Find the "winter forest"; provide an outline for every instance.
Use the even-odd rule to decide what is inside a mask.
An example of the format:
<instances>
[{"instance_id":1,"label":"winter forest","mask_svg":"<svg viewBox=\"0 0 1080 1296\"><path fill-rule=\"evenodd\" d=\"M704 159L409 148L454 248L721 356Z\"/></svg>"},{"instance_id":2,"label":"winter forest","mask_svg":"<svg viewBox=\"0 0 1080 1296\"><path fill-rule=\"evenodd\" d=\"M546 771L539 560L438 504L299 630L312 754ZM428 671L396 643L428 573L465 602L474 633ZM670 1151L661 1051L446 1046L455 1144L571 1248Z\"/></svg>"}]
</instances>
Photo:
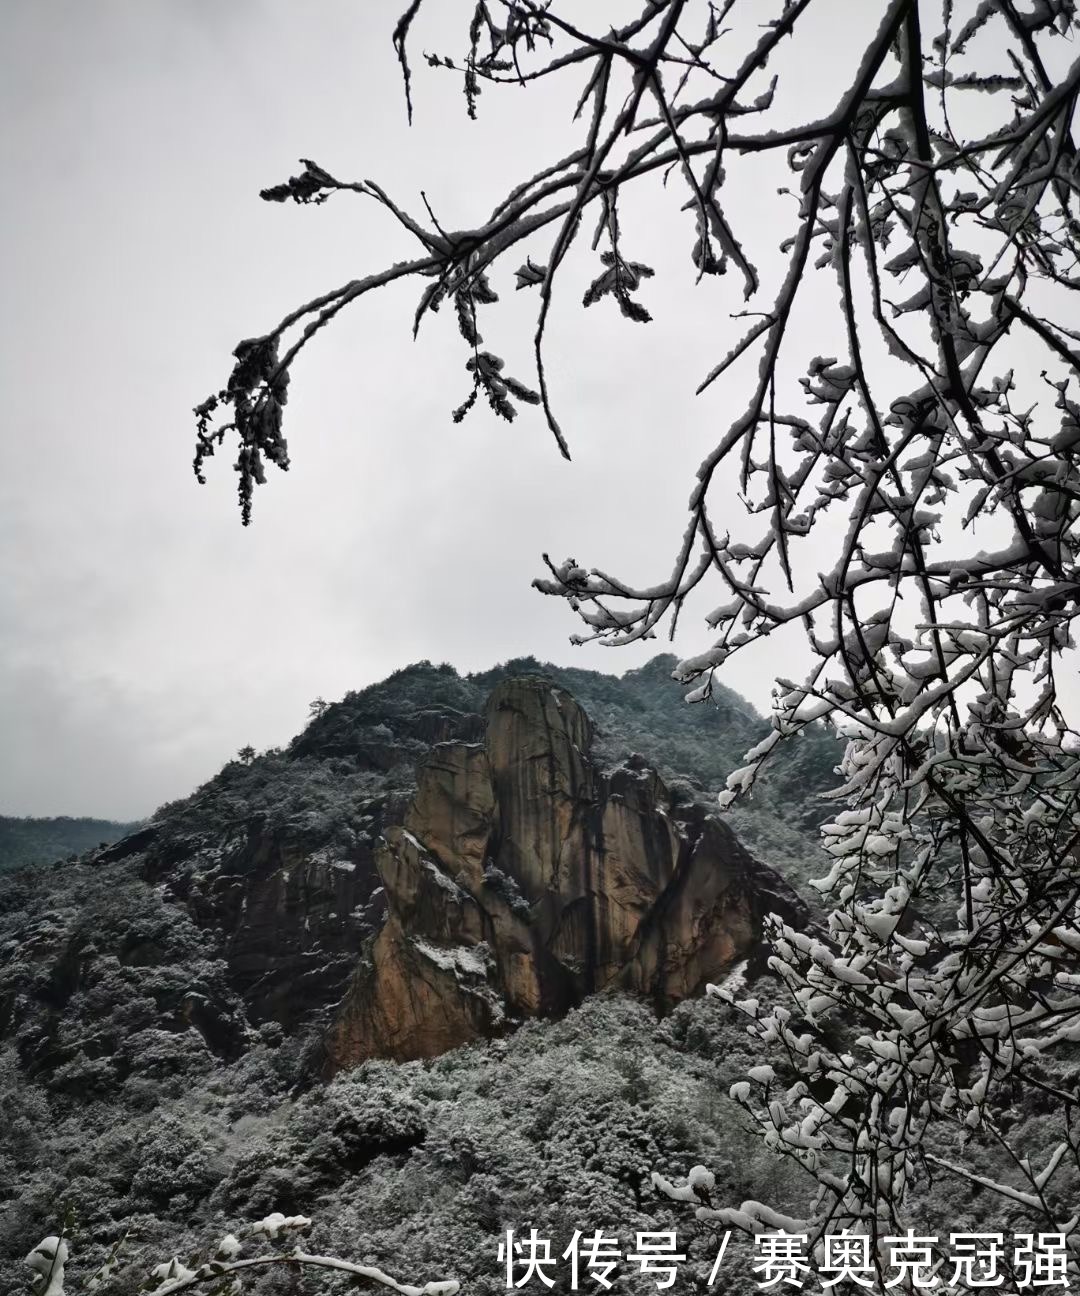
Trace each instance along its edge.
<instances>
[{"instance_id":1,"label":"winter forest","mask_svg":"<svg viewBox=\"0 0 1080 1296\"><path fill-rule=\"evenodd\" d=\"M411 158L386 180L358 152L287 157L250 197L247 226L278 220L273 254L213 298L214 329L240 321L207 394L191 372L194 484L212 505L182 528L216 527L226 509L247 553L293 551L348 572L347 600L386 638L417 609L433 647L321 691L279 745L244 744L193 791L137 814L119 801L46 817L5 795L0 844L0 1294L393 1292L414 1296L509 1292L1027 1292L1080 1285L1080 695L1073 627L1080 601L1080 159L1072 130L1080 85L1080 9L1066 0L408 0L363 15L384 79L365 72L348 87L363 148L396 116L410 139L436 130L431 177ZM196 620L172 617L161 640L211 645L192 673L242 700L252 678L338 632L311 615L306 642L250 630L242 653L227 648L239 601ZM525 623L503 640L520 587L570 644L558 661ZM348 421L328 430L316 394L331 368L349 371ZM411 447L383 476L359 479L354 444ZM422 392L445 416L410 442L408 400ZM536 556L526 576L508 559L517 529ZM340 517L386 517L362 546ZM342 259L329 219L362 221ZM305 94L333 93L296 52ZM333 253L335 282L315 281L321 240ZM274 0L250 0L245 21L271 24ZM418 583L440 550L452 560L435 586ZM451 642L458 622L472 626L476 659ZM207 567L233 562L215 530ZM117 563L139 562L133 528Z\"/></svg>"}]
</instances>

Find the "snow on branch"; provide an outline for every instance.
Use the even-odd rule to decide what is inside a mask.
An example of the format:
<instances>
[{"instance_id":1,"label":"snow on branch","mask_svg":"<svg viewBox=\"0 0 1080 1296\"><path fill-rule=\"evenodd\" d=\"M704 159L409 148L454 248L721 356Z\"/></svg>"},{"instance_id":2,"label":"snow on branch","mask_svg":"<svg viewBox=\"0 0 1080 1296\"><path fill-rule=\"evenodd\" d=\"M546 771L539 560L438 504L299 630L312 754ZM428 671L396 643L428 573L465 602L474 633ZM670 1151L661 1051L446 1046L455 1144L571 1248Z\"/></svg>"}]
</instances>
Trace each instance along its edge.
<instances>
[{"instance_id":1,"label":"snow on branch","mask_svg":"<svg viewBox=\"0 0 1080 1296\"><path fill-rule=\"evenodd\" d=\"M1074 0L883 1L863 38L838 41L849 63L827 112L798 121L799 85L784 73L783 51L815 59L820 2L646 0L623 25L590 27L580 5L485 0L470 6L464 54L427 56L434 73L461 76L470 114L484 91L571 79L566 106L578 132L573 149L528 177L508 176L505 199L471 230L452 232L407 212L371 181L341 182L314 161L263 197L310 204L344 192L376 202L419 243L417 259L366 274L299 307L263 336L239 344L228 383L199 407L196 471L228 434L236 435L244 522L266 461L288 467L282 420L290 369L301 348L355 299L402 277L425 280L415 323L452 302L472 390L454 414L462 418L482 394L502 418L537 403L561 453L570 453L544 359L550 308L583 219L595 215L596 270L578 289L586 307L609 296L634 327L648 323L643 291L653 271L624 248L620 217L651 178L667 176L673 239L684 237L697 280L736 272L741 293L742 340L720 349L698 387L703 403L723 402L725 427L699 469L664 578L640 580L549 556L537 589L566 601L589 639L616 647L670 629L700 592L710 640L675 672L701 701L728 660L776 633L802 637L806 671L776 684L772 738L753 749L720 795L725 805L750 794L779 745L825 722L846 738L817 885L832 914L816 936L771 921L772 966L791 1007L740 1009L778 1067L740 1083L733 1094L769 1146L804 1169L815 1195L800 1226L890 1233L904 1228L909 1186L933 1172L966 1175L1056 1230L1067 1213L1053 1194L1064 1164L1080 1171L1075 1096L1052 1059L1080 1036L1080 735L1059 696L1062 671L1075 672L1074 624L1080 609L1080 341L1073 304L1080 285L1080 159L1074 138L1080 63L1067 57L1080 27ZM509 379L502 358L482 348L500 268L537 299L533 379ZM767 159L784 181L774 203L788 227L773 265L751 255L756 230L739 226L736 176L750 155ZM1008 1094L1026 1086L1053 1098L1062 1123L1052 1168L1033 1172L1000 1118ZM1009 1173L982 1174L925 1149L938 1131L999 1147ZM758 1202L714 1216L746 1229L788 1225ZM409 92L409 54L422 6L413 0L393 34ZM799 319L811 307L826 341L817 355L801 351ZM700 1191L660 1176L660 1190L690 1202ZM838 1019L858 1027L842 1047L829 1026Z\"/></svg>"},{"instance_id":2,"label":"snow on branch","mask_svg":"<svg viewBox=\"0 0 1080 1296\"><path fill-rule=\"evenodd\" d=\"M178 1292L204 1288L235 1293L242 1291L241 1281L244 1273L274 1267L298 1271L308 1269L341 1273L391 1291L400 1296L455 1296L461 1285L455 1280L432 1281L421 1286L400 1282L376 1267L307 1252L298 1245L291 1250L241 1257L243 1245L231 1232L222 1238L211 1257L203 1261L194 1260L188 1265L175 1258L152 1267L145 1289L155 1296L173 1296ZM69 1245L63 1235L44 1238L25 1260L33 1272L34 1296L65 1296L65 1266L69 1259ZM249 1227L249 1240L284 1241L284 1236L309 1227L312 1220L302 1216L287 1217L278 1211ZM94 1290L110 1278L118 1263L118 1246L105 1264L87 1283Z\"/></svg>"}]
</instances>

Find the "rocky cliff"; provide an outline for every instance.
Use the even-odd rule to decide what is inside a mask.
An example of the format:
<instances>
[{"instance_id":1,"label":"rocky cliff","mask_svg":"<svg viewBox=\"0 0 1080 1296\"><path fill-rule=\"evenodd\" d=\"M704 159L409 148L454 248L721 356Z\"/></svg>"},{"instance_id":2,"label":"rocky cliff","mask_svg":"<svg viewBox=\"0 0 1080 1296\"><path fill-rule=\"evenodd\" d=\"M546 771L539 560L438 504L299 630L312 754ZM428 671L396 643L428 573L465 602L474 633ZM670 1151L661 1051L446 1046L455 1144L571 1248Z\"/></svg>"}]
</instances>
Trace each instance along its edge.
<instances>
[{"instance_id":1,"label":"rocky cliff","mask_svg":"<svg viewBox=\"0 0 1080 1296\"><path fill-rule=\"evenodd\" d=\"M590 720L570 694L538 676L500 682L487 701L482 742L438 742L418 770L417 787L400 824L386 827L373 855L387 905L387 919L356 972L326 1041L329 1071L375 1056L403 1059L432 1056L476 1037L494 1034L527 1016L560 1014L595 991L615 986L644 995L664 1011L754 949L763 912L780 908L795 922L806 917L800 901L775 872L751 858L725 824L692 805L680 806L659 774L638 757L607 773L594 762Z\"/></svg>"},{"instance_id":2,"label":"rocky cliff","mask_svg":"<svg viewBox=\"0 0 1080 1296\"><path fill-rule=\"evenodd\" d=\"M307 1075L328 1074L374 1056L401 1059L430 1056L477 1037L498 1034L525 1018L558 1016L594 992L621 987L665 1011L756 947L762 914L775 909L798 921L804 909L790 886L743 847L724 819L714 818L690 757L728 743L733 766L757 723L750 711L686 708L661 730L679 699L666 694L667 659L621 680L589 673L505 667L474 678L423 663L325 709L287 749L229 764L191 797L165 807L139 832L81 859L0 876L0 1044L13 1041L25 1073L102 1093L185 1049L223 1060L239 1057L262 1027L304 1047ZM630 744L649 752L652 738L667 758L658 770ZM598 732L568 680L603 726Z\"/></svg>"}]
</instances>

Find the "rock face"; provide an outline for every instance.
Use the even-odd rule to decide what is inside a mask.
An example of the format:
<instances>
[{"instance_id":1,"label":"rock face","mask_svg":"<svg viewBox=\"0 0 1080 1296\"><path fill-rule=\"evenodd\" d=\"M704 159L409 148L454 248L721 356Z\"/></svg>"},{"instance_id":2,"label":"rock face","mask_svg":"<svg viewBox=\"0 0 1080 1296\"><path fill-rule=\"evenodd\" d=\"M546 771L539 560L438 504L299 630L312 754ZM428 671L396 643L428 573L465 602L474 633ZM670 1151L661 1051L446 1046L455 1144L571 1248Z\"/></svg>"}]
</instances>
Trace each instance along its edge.
<instances>
[{"instance_id":1,"label":"rock face","mask_svg":"<svg viewBox=\"0 0 1080 1296\"><path fill-rule=\"evenodd\" d=\"M591 728L587 715L569 694L542 678L520 677L501 682L488 700L483 741L438 743L418 771L417 789L400 826L385 828L373 854L387 905L387 919L353 978L326 1041L328 1073L378 1055L403 1060L434 1055L474 1038L490 1035L527 1016L559 1014L593 992L616 986L648 996L660 1011L699 991L725 967L753 952L764 912L779 910L792 922L806 919L802 903L779 876L750 857L724 823L693 806L679 807L658 773L636 756L614 771L602 772L590 758Z\"/></svg>"},{"instance_id":2,"label":"rock face","mask_svg":"<svg viewBox=\"0 0 1080 1296\"><path fill-rule=\"evenodd\" d=\"M13 1050L21 1074L59 1094L101 1097L240 1058L251 1048L287 1046L288 1065L305 1084L374 1055L402 1059L432 1056L530 1017L557 1016L597 991L627 989L664 1011L748 954L751 976L764 960L761 917L776 910L798 925L806 911L781 876L750 858L727 825L692 800L762 734L748 709L668 711L676 700L660 690L674 659L661 659L619 680L522 661L464 679L450 668L422 662L321 711L289 747L228 764L190 796L164 807L135 833L73 861L0 872L0 1047ZM835 750L823 740L787 776L794 813L803 815ZM669 785L635 750L637 746L684 773ZM763 814L787 814L788 799L758 801L758 841ZM597 735L569 688L588 700L604 727Z\"/></svg>"},{"instance_id":3,"label":"rock face","mask_svg":"<svg viewBox=\"0 0 1080 1296\"><path fill-rule=\"evenodd\" d=\"M341 996L350 979L365 937L380 926L387 915L370 844L362 840L347 846L315 845L271 829L256 817L239 826L228 838L198 844L151 841L145 855L137 835L98 855L100 864L119 859L134 846L144 880L161 886L168 900L181 905L199 928L211 934L253 1024L274 1020L290 1032L315 1017Z\"/></svg>"}]
</instances>

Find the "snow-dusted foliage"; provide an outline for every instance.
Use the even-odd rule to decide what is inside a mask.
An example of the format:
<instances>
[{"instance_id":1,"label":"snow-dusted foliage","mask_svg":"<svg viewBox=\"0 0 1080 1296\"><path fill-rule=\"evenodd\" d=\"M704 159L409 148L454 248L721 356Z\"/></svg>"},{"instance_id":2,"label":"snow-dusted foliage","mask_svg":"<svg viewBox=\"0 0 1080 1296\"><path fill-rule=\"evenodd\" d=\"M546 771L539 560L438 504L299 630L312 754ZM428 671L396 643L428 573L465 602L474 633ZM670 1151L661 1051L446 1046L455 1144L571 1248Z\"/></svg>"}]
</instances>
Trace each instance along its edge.
<instances>
[{"instance_id":1,"label":"snow-dusted foliage","mask_svg":"<svg viewBox=\"0 0 1080 1296\"><path fill-rule=\"evenodd\" d=\"M303 305L264 337L240 344L228 387L200 407L197 469L229 429L237 433L244 521L264 458L288 466L280 422L290 364L304 343L356 297L406 275L428 278L416 320L450 300L470 351L471 403L480 392L508 419L515 399L538 402L563 453L568 443L552 407L542 352L553 288L584 216L595 213L601 273L585 290L585 305L610 295L632 322L649 320L636 294L651 268L626 258L617 217L639 183L664 171L679 179L672 220L693 220L692 260L700 277L732 272L742 283L747 328L700 383L737 412L700 468L671 576L648 586L565 561L537 585L568 600L594 638L620 645L652 634L711 582L723 589L707 619L714 643L677 669L699 700L730 656L774 633L803 632L809 669L804 678L778 682L771 731L729 778L724 805L751 793L761 767L785 740L824 719L848 737L819 890L832 911L827 930L799 933L774 924L774 968L790 992L787 1007L738 1000L755 1037L786 1059L786 1080L762 1065L734 1093L771 1147L803 1167L816 1191L798 1223L814 1241L845 1226L876 1238L909 1227L909 1188L932 1171L974 1182L1035 1213L1041 1229L1070 1232L1078 1221L1056 1187L1080 1158L1075 1079L1054 1083L1044 1063L1080 1042L1080 740L1057 696L1080 603L1077 560L1080 507L1080 354L1070 306L1079 287L1078 160L1072 132L1080 63L1071 59L1080 22L1073 0L886 0L864 7L876 20L846 41L849 66L826 113L798 122L799 80L774 75L786 49L806 41L821 5L812 0L650 1L621 25L596 24L576 5L480 0L472 14L465 60L428 56L434 66L463 70L470 112L482 84L572 77L581 143L534 177L517 179L488 221L454 234L408 215L372 182L343 183L313 163L264 198L316 202L348 190L376 199L420 242L421 254ZM538 291L535 395L480 346L476 311L497 299L488 276L512 255L519 289ZM784 186L773 202L792 215L776 269L754 266L736 217L741 163L773 156ZM1016 1090L1043 1093L1055 1104L1059 1137L1036 1157L1016 1141L1002 1115ZM1000 1144L1004 1170L992 1177L941 1152L943 1131ZM792 355L799 314L811 293L827 351ZM745 1202L739 1211L701 1207L707 1218L752 1228L779 1222L767 1205ZM408 84L407 41L423 5L413 0L394 35ZM861 1024L837 1047L831 1021ZM729 480L736 480L746 512L731 511Z\"/></svg>"},{"instance_id":2,"label":"snow-dusted foliage","mask_svg":"<svg viewBox=\"0 0 1080 1296\"><path fill-rule=\"evenodd\" d=\"M25 1263L33 1272L32 1284L36 1296L64 1296L65 1267L68 1257L68 1247L66 1242L61 1236L51 1235L42 1240L26 1257Z\"/></svg>"},{"instance_id":3,"label":"snow-dusted foliage","mask_svg":"<svg viewBox=\"0 0 1080 1296\"><path fill-rule=\"evenodd\" d=\"M678 1178L706 1159L722 1199L751 1196L771 1174L771 1192L791 1210L794 1174L738 1127L739 1112L716 1084L714 1053L734 1057L733 1076L753 1046L708 1000L689 1001L658 1024L646 1004L600 995L560 1022L530 1021L508 1039L481 1043L424 1063L372 1062L300 1092L296 1050L263 1032L253 1036L245 1056L206 1075L184 1072L149 1094L134 1076L108 1100L49 1089L46 1076L17 1079L10 1045L0 1050L0 1294L28 1296L32 1271L22 1264L31 1245L46 1233L59 1234L58 1203L70 1203L66 1292L103 1291L132 1296L159 1265L149 1287L180 1277L180 1267L205 1279L194 1291L217 1288L204 1266L259 1260L234 1273L250 1296L291 1291L342 1293L356 1289L345 1269L297 1271L288 1261L297 1245L305 1256L338 1257L415 1285L452 1279L485 1296L505 1290L496 1250L506 1231L536 1228L565 1247L575 1230L615 1232L629 1250L639 1229L677 1229L690 1259L680 1272L704 1281L715 1256L711 1229L698 1225L682 1206L654 1196L649 1175L656 1164ZM627 1290L641 1296L656 1291L650 1278L627 1272Z\"/></svg>"}]
</instances>

